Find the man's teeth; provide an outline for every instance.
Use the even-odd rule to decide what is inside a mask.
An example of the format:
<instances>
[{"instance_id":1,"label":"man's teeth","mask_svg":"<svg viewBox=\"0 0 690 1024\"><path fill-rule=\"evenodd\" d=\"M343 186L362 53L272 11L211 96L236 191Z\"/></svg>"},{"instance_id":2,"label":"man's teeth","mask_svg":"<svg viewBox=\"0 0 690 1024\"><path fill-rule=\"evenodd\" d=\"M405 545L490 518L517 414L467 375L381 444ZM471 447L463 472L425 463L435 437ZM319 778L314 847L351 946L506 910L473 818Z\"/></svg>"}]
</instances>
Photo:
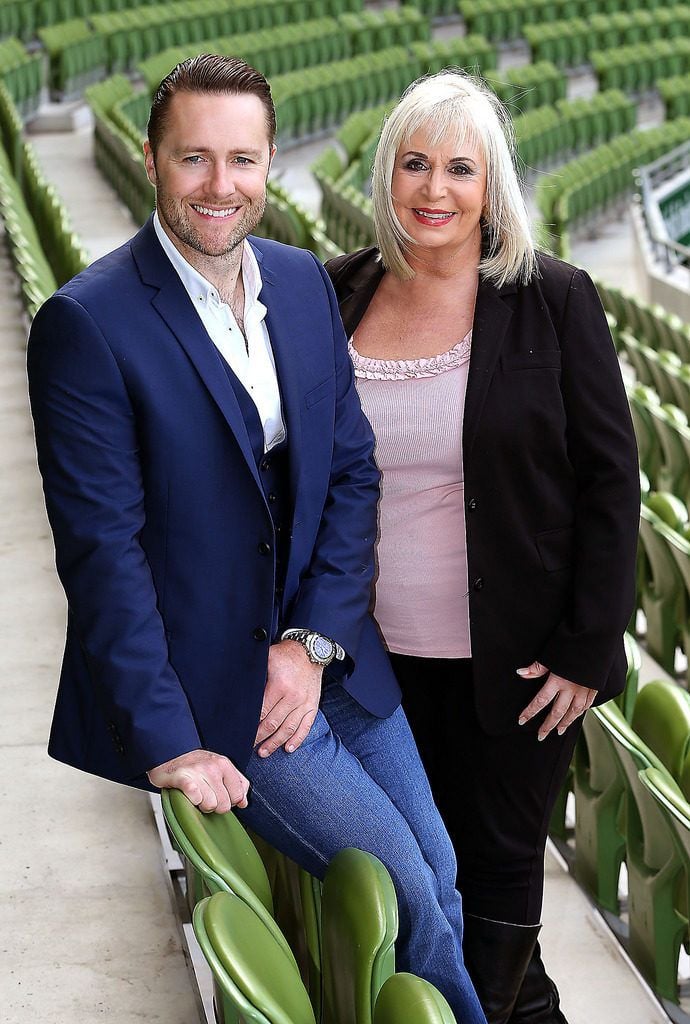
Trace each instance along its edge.
<instances>
[{"instance_id":1,"label":"man's teeth","mask_svg":"<svg viewBox=\"0 0 690 1024\"><path fill-rule=\"evenodd\" d=\"M193 204L193 208L202 214L218 218L224 218L229 216L236 212L237 208L238 207L221 210L214 210L199 205Z\"/></svg>"},{"instance_id":2,"label":"man's teeth","mask_svg":"<svg viewBox=\"0 0 690 1024\"><path fill-rule=\"evenodd\" d=\"M421 210L415 210L416 213L426 218L431 219L438 219L436 220L446 219L454 215L452 212L433 213Z\"/></svg>"}]
</instances>

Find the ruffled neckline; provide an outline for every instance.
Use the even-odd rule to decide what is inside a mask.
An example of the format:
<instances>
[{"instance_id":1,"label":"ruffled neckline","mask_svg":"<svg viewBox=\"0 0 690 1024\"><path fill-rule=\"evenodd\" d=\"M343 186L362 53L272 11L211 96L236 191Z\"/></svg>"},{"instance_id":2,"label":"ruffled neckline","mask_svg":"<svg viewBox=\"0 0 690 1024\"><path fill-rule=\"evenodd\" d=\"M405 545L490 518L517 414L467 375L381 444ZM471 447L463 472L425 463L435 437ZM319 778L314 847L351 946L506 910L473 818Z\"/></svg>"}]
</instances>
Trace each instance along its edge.
<instances>
[{"instance_id":1,"label":"ruffled neckline","mask_svg":"<svg viewBox=\"0 0 690 1024\"><path fill-rule=\"evenodd\" d=\"M348 343L348 350L353 364L356 377L364 379L387 380L400 380L434 376L452 369L456 369L468 361L470 357L472 331L470 330L464 338L447 351L433 356L410 359L379 359L362 356L354 347L352 337Z\"/></svg>"}]
</instances>

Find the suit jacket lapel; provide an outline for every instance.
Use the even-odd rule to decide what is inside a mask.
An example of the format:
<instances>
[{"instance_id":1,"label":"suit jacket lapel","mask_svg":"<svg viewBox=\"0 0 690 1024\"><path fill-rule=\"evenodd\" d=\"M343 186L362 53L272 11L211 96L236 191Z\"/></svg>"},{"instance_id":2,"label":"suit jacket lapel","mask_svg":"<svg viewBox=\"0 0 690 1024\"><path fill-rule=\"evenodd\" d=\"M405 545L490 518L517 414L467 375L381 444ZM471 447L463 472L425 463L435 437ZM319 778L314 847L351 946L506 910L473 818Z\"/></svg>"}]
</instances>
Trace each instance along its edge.
<instances>
[{"instance_id":1,"label":"suit jacket lapel","mask_svg":"<svg viewBox=\"0 0 690 1024\"><path fill-rule=\"evenodd\" d=\"M217 352L193 306L174 268L161 249L151 221L148 221L132 241L132 250L144 282L159 289L152 299L152 304L186 353L226 420L257 483L261 487L255 459L242 413Z\"/></svg>"},{"instance_id":2,"label":"suit jacket lapel","mask_svg":"<svg viewBox=\"0 0 690 1024\"><path fill-rule=\"evenodd\" d=\"M300 357L300 343L302 335L295 320L294 310L289 309L285 303L287 283L280 280L256 245L251 245L261 267L262 287L260 299L267 308L266 322L280 387L283 417L285 422L288 442L292 506L297 514L296 502L299 494L298 480L304 460L301 439L301 407L306 383L309 379L308 367Z\"/></svg>"},{"instance_id":3,"label":"suit jacket lapel","mask_svg":"<svg viewBox=\"0 0 690 1024\"><path fill-rule=\"evenodd\" d=\"M512 309L501 297L516 290L513 285L498 289L488 281L481 281L478 290L473 325L470 361L465 401L463 425L463 456L466 461L471 452L483 407L512 315Z\"/></svg>"}]
</instances>

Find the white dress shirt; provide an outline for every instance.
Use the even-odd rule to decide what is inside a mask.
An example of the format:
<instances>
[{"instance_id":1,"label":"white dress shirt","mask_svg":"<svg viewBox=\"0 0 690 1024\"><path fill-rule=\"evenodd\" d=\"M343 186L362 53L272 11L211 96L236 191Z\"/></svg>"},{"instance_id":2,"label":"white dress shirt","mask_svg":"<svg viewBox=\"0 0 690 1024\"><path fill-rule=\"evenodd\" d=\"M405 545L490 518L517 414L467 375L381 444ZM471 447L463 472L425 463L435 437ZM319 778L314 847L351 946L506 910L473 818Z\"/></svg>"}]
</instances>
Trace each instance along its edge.
<instances>
[{"instance_id":1,"label":"white dress shirt","mask_svg":"<svg viewBox=\"0 0 690 1024\"><path fill-rule=\"evenodd\" d=\"M281 409L280 393L274 359L265 318L267 310L258 297L262 287L260 269L254 253L247 241L243 242L241 271L244 289L244 336L240 329L230 306L221 300L216 289L181 255L164 230L156 210L153 218L154 228L162 247L179 276L211 340L245 388L256 406L263 427L265 452L284 440L286 432Z\"/></svg>"}]
</instances>

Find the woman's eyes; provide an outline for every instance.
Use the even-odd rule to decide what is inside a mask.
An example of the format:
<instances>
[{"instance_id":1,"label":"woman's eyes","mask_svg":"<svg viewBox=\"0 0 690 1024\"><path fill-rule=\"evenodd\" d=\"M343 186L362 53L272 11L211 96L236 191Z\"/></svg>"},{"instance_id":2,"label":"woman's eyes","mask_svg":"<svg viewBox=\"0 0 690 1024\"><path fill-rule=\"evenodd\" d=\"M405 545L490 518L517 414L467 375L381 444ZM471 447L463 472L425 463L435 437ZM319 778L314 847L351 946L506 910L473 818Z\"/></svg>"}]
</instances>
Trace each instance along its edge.
<instances>
[{"instance_id":1,"label":"woman's eyes","mask_svg":"<svg viewBox=\"0 0 690 1024\"><path fill-rule=\"evenodd\" d=\"M425 172L430 169L428 163L418 159L414 159L405 163L404 168L414 172ZM454 176L460 177L468 175L472 173L471 169L464 163L451 165L448 169L449 173Z\"/></svg>"}]
</instances>

